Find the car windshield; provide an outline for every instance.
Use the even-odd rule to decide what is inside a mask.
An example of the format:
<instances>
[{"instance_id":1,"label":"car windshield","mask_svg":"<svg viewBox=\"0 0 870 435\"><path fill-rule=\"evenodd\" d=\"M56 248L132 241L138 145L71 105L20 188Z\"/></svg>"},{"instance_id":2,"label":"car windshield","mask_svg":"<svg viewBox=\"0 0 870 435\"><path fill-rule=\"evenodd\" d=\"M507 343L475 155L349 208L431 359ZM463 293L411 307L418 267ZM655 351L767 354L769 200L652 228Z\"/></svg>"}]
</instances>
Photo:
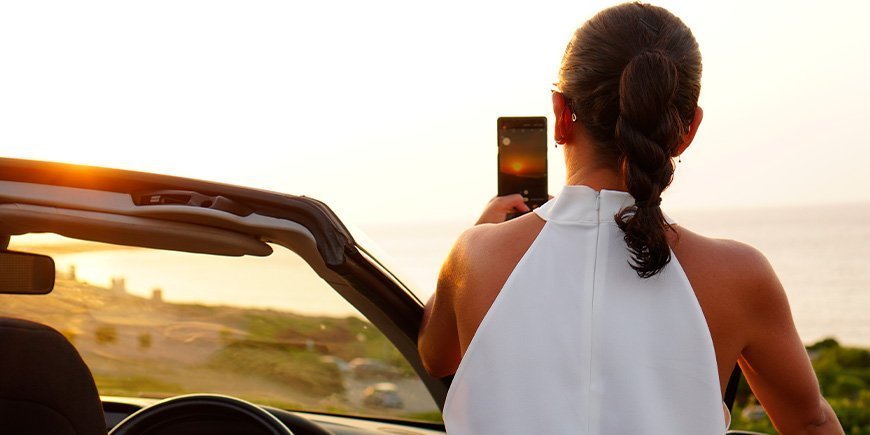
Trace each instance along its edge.
<instances>
[{"instance_id":1,"label":"car windshield","mask_svg":"<svg viewBox=\"0 0 870 435\"><path fill-rule=\"evenodd\" d=\"M425 302L434 293L441 264L448 254L456 236L472 224L461 220L455 220L437 223L433 222L427 223L390 222L378 224L367 224L353 225L345 223L358 245L368 252L394 276L399 280L420 300Z\"/></svg>"},{"instance_id":2,"label":"car windshield","mask_svg":"<svg viewBox=\"0 0 870 435\"><path fill-rule=\"evenodd\" d=\"M0 295L0 315L33 320L54 327L73 343L93 373L100 395L159 398L189 393L219 393L285 409L440 422L440 411L423 384L404 358L382 334L312 270L299 256L276 244L271 257L227 257L155 250L76 241L56 236L31 235L12 238L9 249L51 255L58 269L55 289L48 295Z\"/></svg>"}]
</instances>

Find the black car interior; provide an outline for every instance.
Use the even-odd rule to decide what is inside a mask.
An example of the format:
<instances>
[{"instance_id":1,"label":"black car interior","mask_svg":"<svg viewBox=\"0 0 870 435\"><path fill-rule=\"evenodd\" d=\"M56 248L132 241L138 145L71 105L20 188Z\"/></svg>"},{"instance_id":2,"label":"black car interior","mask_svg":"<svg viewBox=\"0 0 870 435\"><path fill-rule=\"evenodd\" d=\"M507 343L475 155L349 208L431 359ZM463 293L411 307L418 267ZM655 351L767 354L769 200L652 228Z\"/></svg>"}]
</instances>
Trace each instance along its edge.
<instances>
[{"instance_id":1,"label":"black car interior","mask_svg":"<svg viewBox=\"0 0 870 435\"><path fill-rule=\"evenodd\" d=\"M106 433L102 404L92 375L72 344L59 332L45 325L20 319L0 318L0 374L0 417L4 433L27 435L31 434L82 435Z\"/></svg>"}]
</instances>

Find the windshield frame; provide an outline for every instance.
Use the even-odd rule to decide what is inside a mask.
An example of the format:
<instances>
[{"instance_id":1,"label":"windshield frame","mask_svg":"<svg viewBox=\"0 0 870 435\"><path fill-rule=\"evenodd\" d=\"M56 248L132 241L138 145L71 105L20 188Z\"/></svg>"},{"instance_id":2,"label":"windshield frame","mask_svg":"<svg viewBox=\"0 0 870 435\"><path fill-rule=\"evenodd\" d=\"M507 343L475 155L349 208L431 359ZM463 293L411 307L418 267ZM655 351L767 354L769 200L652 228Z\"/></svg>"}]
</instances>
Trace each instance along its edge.
<instances>
[{"instance_id":1,"label":"windshield frame","mask_svg":"<svg viewBox=\"0 0 870 435\"><path fill-rule=\"evenodd\" d=\"M0 158L0 180L30 185L53 186L123 194L134 198L145 193L170 189L194 192L202 195L221 196L248 207L255 214L288 221L305 228L315 244L319 257L316 261L295 250L291 249L309 262L321 277L387 337L405 358L424 383L438 406L442 408L451 378L433 378L424 370L416 345L417 335L423 312L422 302L398 277L355 241L349 230L327 205L310 197L290 195L206 181L132 171L50 162ZM171 219L202 223L201 207L176 207L177 212ZM105 204L92 202L77 205L80 209L129 214L141 209L123 210L105 210ZM252 236L290 248L272 235L264 235L255 228L233 227ZM27 198L18 197L11 202L27 203ZM4 201L9 192L0 192L0 202ZM43 205L58 205L50 200L43 199ZM190 218L185 218L185 209L189 209ZM316 263L326 267L316 267Z\"/></svg>"}]
</instances>

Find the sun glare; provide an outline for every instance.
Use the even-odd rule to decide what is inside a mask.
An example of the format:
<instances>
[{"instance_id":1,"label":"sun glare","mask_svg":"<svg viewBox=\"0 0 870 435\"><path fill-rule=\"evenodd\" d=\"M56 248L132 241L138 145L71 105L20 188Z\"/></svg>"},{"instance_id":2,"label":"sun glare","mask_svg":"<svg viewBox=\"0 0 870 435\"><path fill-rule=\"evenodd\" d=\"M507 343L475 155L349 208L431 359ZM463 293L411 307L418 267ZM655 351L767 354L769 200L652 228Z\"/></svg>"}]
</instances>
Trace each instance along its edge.
<instances>
[{"instance_id":1,"label":"sun glare","mask_svg":"<svg viewBox=\"0 0 870 435\"><path fill-rule=\"evenodd\" d=\"M553 123L549 89L557 75L566 44L576 27L610 2L549 1L534 7L502 7L496 20L486 3L463 2L460 7L429 8L400 1L393 5L345 2L336 16L333 3L309 3L303 9L286 2L247 3L161 0L145 4L123 3L108 7L56 1L51 9L28 2L9 2L0 12L0 42L0 58L13 67L0 69L0 146L5 157L71 162L200 178L311 196L352 211L348 218L367 222L471 219L496 189L495 120L501 116L548 116L551 135ZM861 130L870 90L864 79L870 70L866 56L856 56L870 41L861 21L870 10L867 2L795 2L787 9L772 1L733 3L662 0L693 28L704 56L702 104L707 115L667 194L668 207L715 207L867 200L867 172L861 169L868 157ZM556 193L565 180L562 149L548 145L549 193ZM418 192L423 190L449 197L450 208ZM837 142L838 153L817 153L816 145ZM394 199L372 206L372 193ZM821 170L815 177L794 177L809 168ZM507 166L508 171L530 171L527 163ZM458 176L443 177L445 167Z\"/></svg>"}]
</instances>

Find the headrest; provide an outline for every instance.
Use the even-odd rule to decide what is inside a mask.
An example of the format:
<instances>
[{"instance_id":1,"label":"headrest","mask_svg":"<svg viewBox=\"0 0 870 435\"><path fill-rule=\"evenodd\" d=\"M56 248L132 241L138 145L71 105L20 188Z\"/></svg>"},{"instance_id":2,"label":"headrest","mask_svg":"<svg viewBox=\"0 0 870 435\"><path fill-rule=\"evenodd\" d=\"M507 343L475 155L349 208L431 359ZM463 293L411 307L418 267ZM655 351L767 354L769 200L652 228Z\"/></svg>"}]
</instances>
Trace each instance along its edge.
<instances>
[{"instance_id":1,"label":"headrest","mask_svg":"<svg viewBox=\"0 0 870 435\"><path fill-rule=\"evenodd\" d=\"M28 434L66 434L77 435L106 434L106 427L100 399L91 373L72 344L61 334L51 327L26 320L0 317L0 419L3 433Z\"/></svg>"}]
</instances>

